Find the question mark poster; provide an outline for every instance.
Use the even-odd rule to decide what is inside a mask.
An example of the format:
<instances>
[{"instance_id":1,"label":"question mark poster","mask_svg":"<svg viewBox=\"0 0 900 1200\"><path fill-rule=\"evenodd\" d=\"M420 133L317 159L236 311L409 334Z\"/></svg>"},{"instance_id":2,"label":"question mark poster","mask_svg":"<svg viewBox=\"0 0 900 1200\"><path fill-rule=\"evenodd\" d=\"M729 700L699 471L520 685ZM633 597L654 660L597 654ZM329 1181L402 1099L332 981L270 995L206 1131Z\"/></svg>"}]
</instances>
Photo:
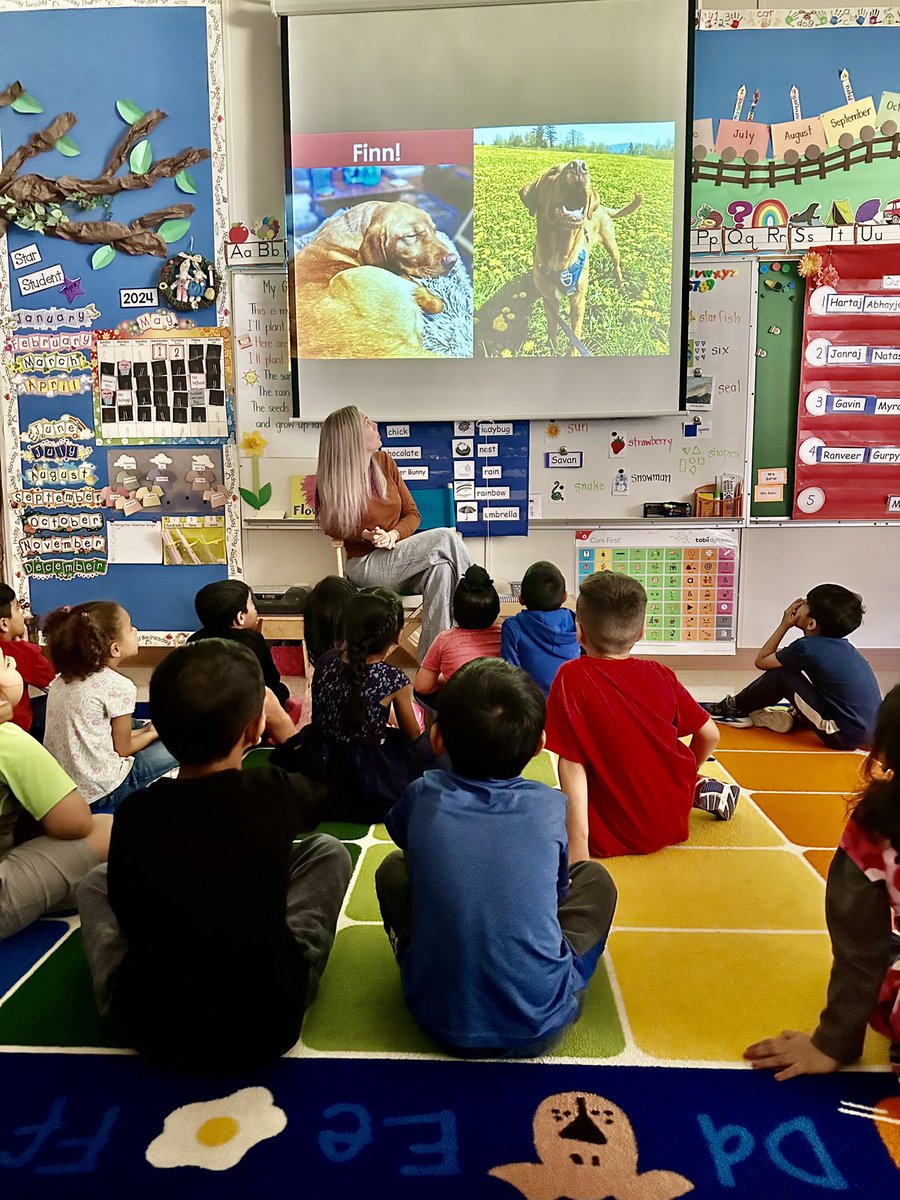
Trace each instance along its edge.
<instances>
[{"instance_id":1,"label":"question mark poster","mask_svg":"<svg viewBox=\"0 0 900 1200\"><path fill-rule=\"evenodd\" d=\"M696 37L693 158L690 215L692 229L789 227L793 230L848 227L846 235L828 240L870 243L900 241L900 8L846 9L710 12L702 14Z\"/></svg>"}]
</instances>

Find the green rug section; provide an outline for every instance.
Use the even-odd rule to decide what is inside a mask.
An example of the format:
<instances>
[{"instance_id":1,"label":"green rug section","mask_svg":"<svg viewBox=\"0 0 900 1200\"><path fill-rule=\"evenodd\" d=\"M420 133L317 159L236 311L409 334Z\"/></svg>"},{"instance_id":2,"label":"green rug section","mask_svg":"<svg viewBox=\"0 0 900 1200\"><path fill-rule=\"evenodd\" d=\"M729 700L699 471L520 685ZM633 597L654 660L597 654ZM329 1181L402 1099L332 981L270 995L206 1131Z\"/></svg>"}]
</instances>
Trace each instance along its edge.
<instances>
[{"instance_id":1,"label":"green rug section","mask_svg":"<svg viewBox=\"0 0 900 1200\"><path fill-rule=\"evenodd\" d=\"M553 788L558 787L553 759L547 751L543 751L528 763L522 773L524 778L543 783Z\"/></svg>"},{"instance_id":2,"label":"green rug section","mask_svg":"<svg viewBox=\"0 0 900 1200\"><path fill-rule=\"evenodd\" d=\"M121 1047L127 1044L116 1036L114 1028L101 1018L96 1009L90 975L83 950L80 931L76 931L63 941L45 961L0 1007L0 1046Z\"/></svg>"},{"instance_id":3,"label":"green rug section","mask_svg":"<svg viewBox=\"0 0 900 1200\"><path fill-rule=\"evenodd\" d=\"M370 846L366 852L360 870L345 910L346 916L356 921L376 922L381 923L381 916L375 892L375 872L386 857L396 849L392 843Z\"/></svg>"},{"instance_id":4,"label":"green rug section","mask_svg":"<svg viewBox=\"0 0 900 1200\"><path fill-rule=\"evenodd\" d=\"M323 1051L436 1053L435 1045L416 1025L406 1007L402 993L399 970L383 928L373 926L348 926L339 932L322 979L318 997L306 1016L302 1031L302 1042L311 1048Z\"/></svg>"},{"instance_id":5,"label":"green rug section","mask_svg":"<svg viewBox=\"0 0 900 1200\"><path fill-rule=\"evenodd\" d=\"M437 1047L416 1025L406 1007L402 993L399 971L384 930L373 926L348 926L339 932L315 1003L306 1016L301 1037L306 1046L323 1052L398 1053L438 1053ZM583 1015L550 1057L577 1057L584 1060L609 1058L624 1050L625 1041L605 967L601 964L591 982Z\"/></svg>"}]
</instances>

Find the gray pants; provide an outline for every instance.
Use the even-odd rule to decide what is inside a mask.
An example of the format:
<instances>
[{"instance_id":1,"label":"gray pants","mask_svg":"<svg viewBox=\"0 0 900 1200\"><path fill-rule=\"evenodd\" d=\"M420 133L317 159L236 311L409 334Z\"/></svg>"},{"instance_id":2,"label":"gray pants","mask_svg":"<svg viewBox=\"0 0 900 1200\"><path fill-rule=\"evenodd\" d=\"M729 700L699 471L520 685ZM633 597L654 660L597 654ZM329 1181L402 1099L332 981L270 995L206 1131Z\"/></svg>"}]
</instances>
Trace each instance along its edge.
<instances>
[{"instance_id":1,"label":"gray pants","mask_svg":"<svg viewBox=\"0 0 900 1200\"><path fill-rule=\"evenodd\" d=\"M438 528L417 533L399 542L393 550L375 549L365 556L349 559L346 565L346 575L357 587L366 588L378 586L423 596L423 618L418 650L420 661L435 638L452 624L452 598L459 580L472 563L464 543L453 529Z\"/></svg>"},{"instance_id":2,"label":"gray pants","mask_svg":"<svg viewBox=\"0 0 900 1200\"><path fill-rule=\"evenodd\" d=\"M313 1002L334 941L336 924L352 870L352 864L347 848L328 834L316 834L295 845L290 860L286 921L310 969L306 1003L307 1007ZM113 979L129 947L108 900L107 865L103 864L91 871L78 890L78 902L85 953L92 976L97 1007L102 1016L109 1018Z\"/></svg>"}]
</instances>

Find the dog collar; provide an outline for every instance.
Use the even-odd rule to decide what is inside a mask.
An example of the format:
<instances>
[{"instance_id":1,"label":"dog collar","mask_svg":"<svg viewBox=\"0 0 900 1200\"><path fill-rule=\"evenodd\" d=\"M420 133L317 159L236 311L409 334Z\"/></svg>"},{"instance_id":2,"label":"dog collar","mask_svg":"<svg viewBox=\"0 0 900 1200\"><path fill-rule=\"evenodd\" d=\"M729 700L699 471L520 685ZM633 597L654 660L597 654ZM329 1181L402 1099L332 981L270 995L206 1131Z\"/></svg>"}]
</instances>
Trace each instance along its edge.
<instances>
[{"instance_id":1,"label":"dog collar","mask_svg":"<svg viewBox=\"0 0 900 1200\"><path fill-rule=\"evenodd\" d=\"M572 295L575 291L587 258L587 251L583 246L574 262L562 271L559 276L561 286L567 296Z\"/></svg>"}]
</instances>

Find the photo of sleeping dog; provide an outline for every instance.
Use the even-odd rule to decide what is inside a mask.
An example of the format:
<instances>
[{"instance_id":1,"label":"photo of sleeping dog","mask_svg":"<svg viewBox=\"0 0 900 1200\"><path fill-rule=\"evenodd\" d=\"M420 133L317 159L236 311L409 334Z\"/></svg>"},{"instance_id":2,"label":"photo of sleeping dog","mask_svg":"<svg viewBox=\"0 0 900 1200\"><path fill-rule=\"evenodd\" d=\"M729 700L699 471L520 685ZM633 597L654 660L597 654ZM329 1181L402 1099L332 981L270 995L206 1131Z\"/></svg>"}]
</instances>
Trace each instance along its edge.
<instances>
[{"instance_id":1,"label":"photo of sleeping dog","mask_svg":"<svg viewBox=\"0 0 900 1200\"><path fill-rule=\"evenodd\" d=\"M319 223L296 239L289 277L293 356L305 359L472 357L471 243L465 233L471 228L472 168L405 168L403 174L345 168L309 171L309 212L319 218Z\"/></svg>"},{"instance_id":2,"label":"photo of sleeping dog","mask_svg":"<svg viewBox=\"0 0 900 1200\"><path fill-rule=\"evenodd\" d=\"M475 355L487 357L660 355L669 353L673 253L677 253L673 231L674 127L668 123L620 125L538 126L475 130Z\"/></svg>"}]
</instances>

